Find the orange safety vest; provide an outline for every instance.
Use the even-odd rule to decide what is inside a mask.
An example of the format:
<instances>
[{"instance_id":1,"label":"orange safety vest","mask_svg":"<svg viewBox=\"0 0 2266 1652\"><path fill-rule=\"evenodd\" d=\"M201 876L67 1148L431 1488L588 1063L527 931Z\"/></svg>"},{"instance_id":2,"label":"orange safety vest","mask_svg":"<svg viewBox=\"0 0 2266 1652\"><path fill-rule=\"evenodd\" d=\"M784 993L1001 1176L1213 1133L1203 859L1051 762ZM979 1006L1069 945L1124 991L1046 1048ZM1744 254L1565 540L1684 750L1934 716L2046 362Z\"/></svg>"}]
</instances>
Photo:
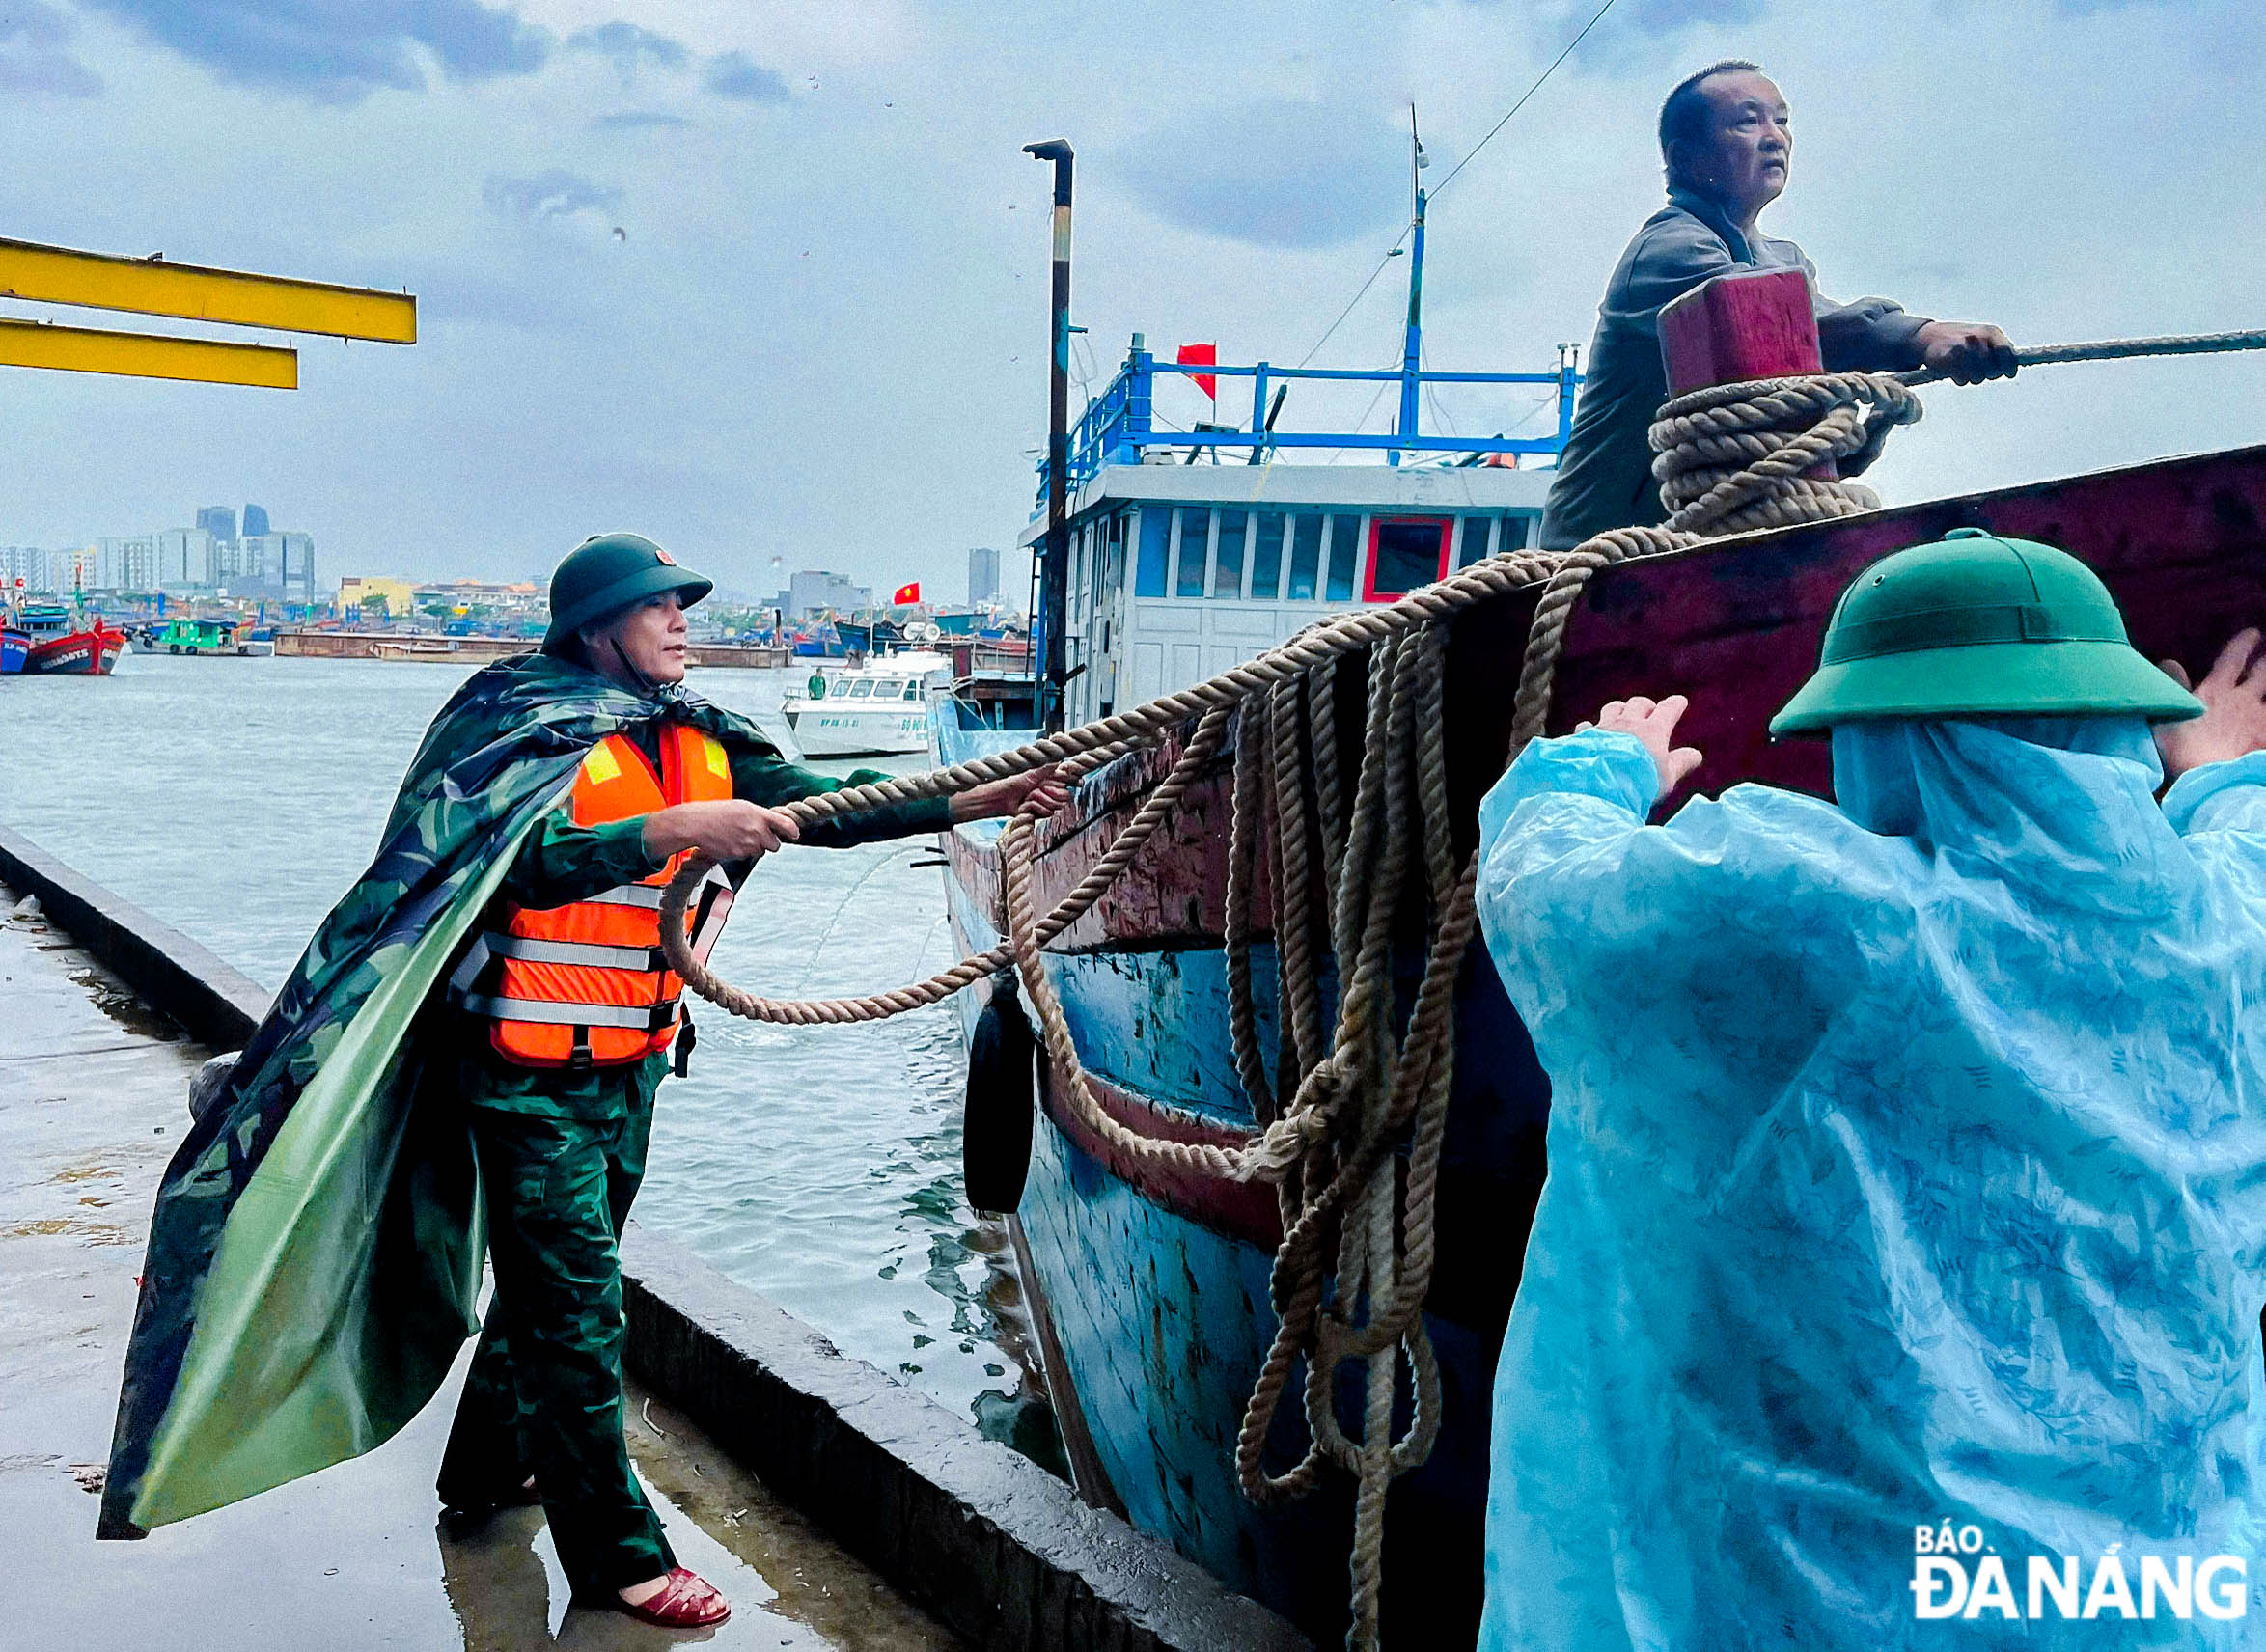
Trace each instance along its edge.
<instances>
[{"instance_id":1,"label":"orange safety vest","mask_svg":"<svg viewBox=\"0 0 2266 1652\"><path fill-rule=\"evenodd\" d=\"M489 1019L491 1044L507 1060L528 1066L583 1068L625 1065L668 1048L676 1035L682 984L658 947L661 892L691 853L684 850L651 877L561 906L538 910L501 901L502 929L483 932L451 981L455 998L466 1010ZM690 725L669 722L660 727L660 774L635 743L622 734L609 735L586 754L570 800L574 824L590 826L634 817L683 802L729 800L734 795L726 753L718 740ZM734 892L719 868L710 873L685 913L692 952L705 962L723 925Z\"/></svg>"}]
</instances>

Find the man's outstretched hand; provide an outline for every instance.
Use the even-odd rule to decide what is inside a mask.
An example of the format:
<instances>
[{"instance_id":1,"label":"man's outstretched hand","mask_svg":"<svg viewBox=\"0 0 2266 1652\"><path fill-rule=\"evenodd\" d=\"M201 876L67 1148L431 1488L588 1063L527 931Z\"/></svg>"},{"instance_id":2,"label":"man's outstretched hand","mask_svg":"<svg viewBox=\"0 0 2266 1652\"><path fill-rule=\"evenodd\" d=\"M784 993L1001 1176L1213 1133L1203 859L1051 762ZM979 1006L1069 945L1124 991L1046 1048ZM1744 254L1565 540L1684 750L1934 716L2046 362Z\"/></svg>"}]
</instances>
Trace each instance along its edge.
<instances>
[{"instance_id":1,"label":"man's outstretched hand","mask_svg":"<svg viewBox=\"0 0 2266 1652\"><path fill-rule=\"evenodd\" d=\"M1060 811L1068 803L1068 788L1061 779L1059 765L1051 764L1022 774L974 786L951 798L951 816L956 823L1010 816L1022 809L1044 817Z\"/></svg>"},{"instance_id":2,"label":"man's outstretched hand","mask_svg":"<svg viewBox=\"0 0 2266 1652\"><path fill-rule=\"evenodd\" d=\"M1672 695L1659 702L1641 697L1606 703L1595 722L1578 724L1577 732L1592 729L1628 733L1639 739L1653 758L1660 776L1662 794L1672 791L1702 764L1702 755L1697 748L1673 746L1673 736L1677 723L1690 705L1686 696Z\"/></svg>"},{"instance_id":3,"label":"man's outstretched hand","mask_svg":"<svg viewBox=\"0 0 2266 1652\"><path fill-rule=\"evenodd\" d=\"M2221 651L2209 675L2196 684L2178 660L2161 660L2160 668L2201 700L2206 709L2200 718L2156 725L2154 733L2168 782L2207 763L2228 760L2266 748L2266 660L2257 659L2261 632L2253 626L2237 633Z\"/></svg>"},{"instance_id":4,"label":"man's outstretched hand","mask_svg":"<svg viewBox=\"0 0 2266 1652\"><path fill-rule=\"evenodd\" d=\"M2013 377L2018 370L2013 344L2000 328L1987 324L1943 321L1932 321L1921 328L1915 339L1921 351L1922 365L1963 385L2002 376Z\"/></svg>"}]
</instances>

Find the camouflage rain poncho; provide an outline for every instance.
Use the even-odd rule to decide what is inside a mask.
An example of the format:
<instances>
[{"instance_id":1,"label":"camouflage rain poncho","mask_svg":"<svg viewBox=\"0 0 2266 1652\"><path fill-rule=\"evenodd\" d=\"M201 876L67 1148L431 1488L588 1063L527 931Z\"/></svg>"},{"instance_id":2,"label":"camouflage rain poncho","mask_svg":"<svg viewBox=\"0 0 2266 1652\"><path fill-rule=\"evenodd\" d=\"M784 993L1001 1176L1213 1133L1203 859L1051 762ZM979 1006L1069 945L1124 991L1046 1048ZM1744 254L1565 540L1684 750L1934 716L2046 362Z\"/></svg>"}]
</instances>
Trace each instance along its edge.
<instances>
[{"instance_id":1,"label":"camouflage rain poncho","mask_svg":"<svg viewBox=\"0 0 2266 1652\"><path fill-rule=\"evenodd\" d=\"M470 1142L462 1112L447 1093L456 1052L437 984L536 821L569 792L581 756L596 741L665 713L712 732L734 757L773 751L753 723L679 691L641 697L570 664L539 655L496 663L471 676L436 717L408 771L373 865L323 922L219 1096L190 1130L159 1184L98 1533L123 1538L231 1502L375 1447L400 1430L433 1394L476 1320L484 1251Z\"/></svg>"}]
</instances>

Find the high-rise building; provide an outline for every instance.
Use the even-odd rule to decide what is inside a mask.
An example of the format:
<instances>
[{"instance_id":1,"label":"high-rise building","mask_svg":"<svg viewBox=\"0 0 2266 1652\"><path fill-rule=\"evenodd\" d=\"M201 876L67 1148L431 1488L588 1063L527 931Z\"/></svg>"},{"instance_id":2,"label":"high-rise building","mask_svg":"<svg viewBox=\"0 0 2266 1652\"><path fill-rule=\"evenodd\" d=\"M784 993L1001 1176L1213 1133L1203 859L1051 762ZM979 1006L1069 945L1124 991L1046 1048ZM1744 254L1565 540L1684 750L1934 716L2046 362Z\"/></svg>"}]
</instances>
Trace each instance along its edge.
<instances>
[{"instance_id":1,"label":"high-rise building","mask_svg":"<svg viewBox=\"0 0 2266 1652\"><path fill-rule=\"evenodd\" d=\"M968 602L972 608L997 601L1000 586L1000 554L996 548L978 547L968 551Z\"/></svg>"},{"instance_id":2,"label":"high-rise building","mask_svg":"<svg viewBox=\"0 0 2266 1652\"><path fill-rule=\"evenodd\" d=\"M238 581L259 579L263 571L265 537L251 540L238 538L215 539L211 555L212 583L225 586Z\"/></svg>"},{"instance_id":3,"label":"high-rise building","mask_svg":"<svg viewBox=\"0 0 2266 1652\"><path fill-rule=\"evenodd\" d=\"M802 619L826 612L850 613L872 606L871 589L855 585L847 577L826 571L805 570L791 576L789 588L782 592L774 605L783 608L789 618Z\"/></svg>"},{"instance_id":4,"label":"high-rise building","mask_svg":"<svg viewBox=\"0 0 2266 1652\"><path fill-rule=\"evenodd\" d=\"M54 592L59 589L53 575L53 560L44 549L29 546L0 546L0 584L11 598L17 592L16 581L21 579L23 594Z\"/></svg>"},{"instance_id":5,"label":"high-rise building","mask_svg":"<svg viewBox=\"0 0 2266 1652\"><path fill-rule=\"evenodd\" d=\"M159 590L158 537L155 534L120 537L101 537L97 541L94 573L89 589L142 592Z\"/></svg>"},{"instance_id":6,"label":"high-rise building","mask_svg":"<svg viewBox=\"0 0 2266 1652\"><path fill-rule=\"evenodd\" d=\"M207 532L217 541L234 541L237 537L237 520L234 509L226 506L212 506L199 509L195 521L196 527Z\"/></svg>"},{"instance_id":7,"label":"high-rise building","mask_svg":"<svg viewBox=\"0 0 2266 1652\"><path fill-rule=\"evenodd\" d=\"M264 508L259 505L247 503L243 509L240 533L246 537L263 536L271 532L269 516Z\"/></svg>"},{"instance_id":8,"label":"high-rise building","mask_svg":"<svg viewBox=\"0 0 2266 1652\"><path fill-rule=\"evenodd\" d=\"M314 542L311 535L299 531L269 536L280 542L277 555L272 564L274 581L290 600L312 603L316 600L316 574Z\"/></svg>"},{"instance_id":9,"label":"high-rise building","mask_svg":"<svg viewBox=\"0 0 2266 1652\"><path fill-rule=\"evenodd\" d=\"M100 562L98 546L89 546L48 552L48 574L54 591L59 593L99 589Z\"/></svg>"},{"instance_id":10,"label":"high-rise building","mask_svg":"<svg viewBox=\"0 0 2266 1652\"><path fill-rule=\"evenodd\" d=\"M313 601L315 591L314 543L311 536L301 532L270 532L258 536L244 535L235 543L233 583L257 587L300 601Z\"/></svg>"},{"instance_id":11,"label":"high-rise building","mask_svg":"<svg viewBox=\"0 0 2266 1652\"><path fill-rule=\"evenodd\" d=\"M214 540L210 531L201 528L177 528L165 530L156 535L157 575L159 588L168 590L209 586L215 582L213 567Z\"/></svg>"}]
</instances>

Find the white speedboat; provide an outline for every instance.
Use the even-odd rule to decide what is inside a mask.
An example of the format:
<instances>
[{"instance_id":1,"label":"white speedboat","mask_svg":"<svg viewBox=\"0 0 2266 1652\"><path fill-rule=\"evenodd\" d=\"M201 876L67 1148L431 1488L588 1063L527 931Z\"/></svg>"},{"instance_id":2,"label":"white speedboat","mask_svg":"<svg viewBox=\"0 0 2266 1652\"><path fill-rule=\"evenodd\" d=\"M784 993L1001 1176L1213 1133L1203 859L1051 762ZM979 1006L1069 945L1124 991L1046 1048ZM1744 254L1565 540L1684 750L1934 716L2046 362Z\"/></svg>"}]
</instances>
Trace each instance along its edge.
<instances>
[{"instance_id":1,"label":"white speedboat","mask_svg":"<svg viewBox=\"0 0 2266 1652\"><path fill-rule=\"evenodd\" d=\"M787 698L781 710L798 747L806 757L824 757L920 753L927 750L929 741L928 693L948 686L953 674L950 656L931 652L905 652L882 656L858 666L814 669L803 692Z\"/></svg>"}]
</instances>

